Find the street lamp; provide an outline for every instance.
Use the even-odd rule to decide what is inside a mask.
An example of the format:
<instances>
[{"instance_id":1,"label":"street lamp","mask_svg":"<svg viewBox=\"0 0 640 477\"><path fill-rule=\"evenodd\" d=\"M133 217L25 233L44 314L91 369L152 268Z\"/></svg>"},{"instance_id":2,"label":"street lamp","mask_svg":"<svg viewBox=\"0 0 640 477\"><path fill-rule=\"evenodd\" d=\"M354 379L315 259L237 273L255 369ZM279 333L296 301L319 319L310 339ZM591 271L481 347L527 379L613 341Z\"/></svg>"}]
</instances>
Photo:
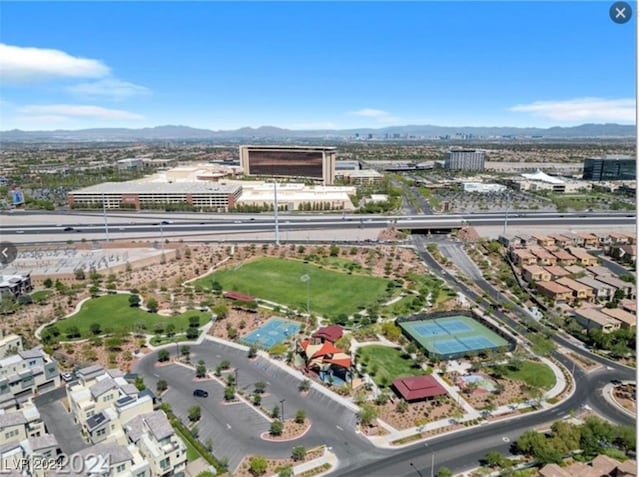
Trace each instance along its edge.
<instances>
[{"instance_id":1,"label":"street lamp","mask_svg":"<svg viewBox=\"0 0 640 477\"><path fill-rule=\"evenodd\" d=\"M424 477L423 475L418 468L417 469L413 463L414 462L409 462L409 464L416 472L420 477Z\"/></svg>"},{"instance_id":2,"label":"street lamp","mask_svg":"<svg viewBox=\"0 0 640 477\"><path fill-rule=\"evenodd\" d=\"M304 283L306 283L307 291L307 312L308 318L310 315L310 276L307 274L303 274L300 278L300 280Z\"/></svg>"},{"instance_id":3,"label":"street lamp","mask_svg":"<svg viewBox=\"0 0 640 477\"><path fill-rule=\"evenodd\" d=\"M283 400L280 400L281 408L281 422L284 422L284 404L286 400L285 399L281 399Z\"/></svg>"},{"instance_id":4,"label":"street lamp","mask_svg":"<svg viewBox=\"0 0 640 477\"><path fill-rule=\"evenodd\" d=\"M238 378L238 368L236 367L234 371L235 379L235 385L236 389L237 389L239 385Z\"/></svg>"}]
</instances>

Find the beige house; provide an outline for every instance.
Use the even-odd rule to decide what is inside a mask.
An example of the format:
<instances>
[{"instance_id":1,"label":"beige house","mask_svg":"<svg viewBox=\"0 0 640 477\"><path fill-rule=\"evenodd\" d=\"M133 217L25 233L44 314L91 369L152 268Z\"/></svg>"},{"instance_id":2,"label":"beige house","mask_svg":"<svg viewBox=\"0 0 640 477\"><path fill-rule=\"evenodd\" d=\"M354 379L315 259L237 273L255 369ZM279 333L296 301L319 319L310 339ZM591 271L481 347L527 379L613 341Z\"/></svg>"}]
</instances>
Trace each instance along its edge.
<instances>
[{"instance_id":1,"label":"beige house","mask_svg":"<svg viewBox=\"0 0 640 477\"><path fill-rule=\"evenodd\" d=\"M4 411L0 411L0 446L10 442L23 440L42 436L46 434L45 426L36 407L30 400L22 404L22 409L9 412Z\"/></svg>"},{"instance_id":2,"label":"beige house","mask_svg":"<svg viewBox=\"0 0 640 477\"><path fill-rule=\"evenodd\" d=\"M611 286L617 289L623 290L626 298L633 299L636 297L636 289L635 284L623 281L618 278L611 276L595 276L596 280Z\"/></svg>"},{"instance_id":3,"label":"beige house","mask_svg":"<svg viewBox=\"0 0 640 477\"><path fill-rule=\"evenodd\" d=\"M60 384L60 378L57 366L43 351L39 346L30 350L23 350L0 359L0 408L6 409L11 407L15 407L15 403L23 402L32 397L34 393L43 393L57 388Z\"/></svg>"},{"instance_id":4,"label":"beige house","mask_svg":"<svg viewBox=\"0 0 640 477\"><path fill-rule=\"evenodd\" d=\"M590 249L597 248L599 245L599 240L597 236L593 234L586 232L576 232L576 235L582 239L582 243L580 245L585 248Z\"/></svg>"},{"instance_id":5,"label":"beige house","mask_svg":"<svg viewBox=\"0 0 640 477\"><path fill-rule=\"evenodd\" d=\"M560 234L550 234L549 237L550 237L554 240L554 244L559 247L561 248L565 248L573 244L572 240L571 240L567 237Z\"/></svg>"},{"instance_id":6,"label":"beige house","mask_svg":"<svg viewBox=\"0 0 640 477\"><path fill-rule=\"evenodd\" d=\"M628 329L636 327L637 322L636 315L619 308L602 308L602 312L607 315L619 321L622 328Z\"/></svg>"},{"instance_id":7,"label":"beige house","mask_svg":"<svg viewBox=\"0 0 640 477\"><path fill-rule=\"evenodd\" d=\"M547 247L552 246L556 243L555 242L553 238L549 236L540 234L532 234L532 236L541 247Z\"/></svg>"},{"instance_id":8,"label":"beige house","mask_svg":"<svg viewBox=\"0 0 640 477\"><path fill-rule=\"evenodd\" d=\"M538 264L545 266L551 266L556 265L557 261L556 257L547 251L541 248L533 248L529 249L530 253L536 257L538 261Z\"/></svg>"},{"instance_id":9,"label":"beige house","mask_svg":"<svg viewBox=\"0 0 640 477\"><path fill-rule=\"evenodd\" d=\"M550 275L550 280L555 280L555 279L570 275L571 274L562 267L555 265L557 266L552 266L544 267L544 268Z\"/></svg>"},{"instance_id":10,"label":"beige house","mask_svg":"<svg viewBox=\"0 0 640 477\"><path fill-rule=\"evenodd\" d=\"M637 465L635 460L627 460L624 462L620 462L615 459L603 455L599 455L589 464L577 461L572 463L568 466L562 467L556 464L547 464L539 470L538 476L543 477L633 477L637 476Z\"/></svg>"},{"instance_id":11,"label":"beige house","mask_svg":"<svg viewBox=\"0 0 640 477\"><path fill-rule=\"evenodd\" d=\"M593 294L596 299L604 301L610 301L614 297L615 289L611 286L599 281L594 278L590 276L584 276L586 277L577 278L576 281L583 284L589 286L593 290Z\"/></svg>"},{"instance_id":12,"label":"beige house","mask_svg":"<svg viewBox=\"0 0 640 477\"><path fill-rule=\"evenodd\" d=\"M511 257L513 261L517 266L534 265L537 263L537 258L533 255L527 250L521 249L515 249L510 252Z\"/></svg>"},{"instance_id":13,"label":"beige house","mask_svg":"<svg viewBox=\"0 0 640 477\"><path fill-rule=\"evenodd\" d=\"M590 254L585 250L581 248L575 247L568 247L567 251L577 259L577 263L585 267L593 266L598 264L598 258Z\"/></svg>"},{"instance_id":14,"label":"beige house","mask_svg":"<svg viewBox=\"0 0 640 477\"><path fill-rule=\"evenodd\" d=\"M536 283L537 291L542 295L550 299L553 303L564 302L571 302L573 297L572 290L566 287L555 282L549 281L540 281Z\"/></svg>"},{"instance_id":15,"label":"beige house","mask_svg":"<svg viewBox=\"0 0 640 477\"><path fill-rule=\"evenodd\" d=\"M523 273L523 278L529 283L533 283L539 281L551 281L551 275L544 268L537 265L531 265L522 267Z\"/></svg>"},{"instance_id":16,"label":"beige house","mask_svg":"<svg viewBox=\"0 0 640 477\"><path fill-rule=\"evenodd\" d=\"M153 475L150 470L149 465L139 452L135 445L122 445L114 443L100 443L79 451L78 455L87 461L91 458L92 470L96 470L95 475L114 477L152 477ZM74 463L70 460L67 464L68 466L49 473L49 477L59 477L73 475L89 475L73 473L71 466ZM100 456L109 456L108 459L101 459Z\"/></svg>"},{"instance_id":17,"label":"beige house","mask_svg":"<svg viewBox=\"0 0 640 477\"><path fill-rule=\"evenodd\" d=\"M556 249L556 250L549 252L553 254L561 265L573 265L576 263L577 259L572 255L565 250L561 249Z\"/></svg>"},{"instance_id":18,"label":"beige house","mask_svg":"<svg viewBox=\"0 0 640 477\"><path fill-rule=\"evenodd\" d=\"M23 350L22 338L18 335L11 333L5 334L4 330L0 332L0 358L3 358L9 355L14 354L18 352Z\"/></svg>"},{"instance_id":19,"label":"beige house","mask_svg":"<svg viewBox=\"0 0 640 477\"><path fill-rule=\"evenodd\" d=\"M610 333L620 328L620 322L617 320L605 314L599 309L591 307L582 307L573 311L574 318L588 330L595 329L600 329L604 333Z\"/></svg>"},{"instance_id":20,"label":"beige house","mask_svg":"<svg viewBox=\"0 0 640 477\"><path fill-rule=\"evenodd\" d=\"M555 282L572 290L572 293L575 300L586 301L593 301L593 291L591 287L585 284L579 282L568 277L564 277L557 280Z\"/></svg>"},{"instance_id":21,"label":"beige house","mask_svg":"<svg viewBox=\"0 0 640 477\"><path fill-rule=\"evenodd\" d=\"M44 466L40 468L35 468L28 474L24 474L24 467L23 463L28 460L32 462L36 462L40 459L52 459L57 457L60 449L55 436L48 434L37 437L33 437L18 441L19 440L12 441L0 446L0 466L3 476L14 477L21 477L25 475L32 477L48 477L52 475L50 470ZM67 471L67 476L70 475Z\"/></svg>"}]
</instances>

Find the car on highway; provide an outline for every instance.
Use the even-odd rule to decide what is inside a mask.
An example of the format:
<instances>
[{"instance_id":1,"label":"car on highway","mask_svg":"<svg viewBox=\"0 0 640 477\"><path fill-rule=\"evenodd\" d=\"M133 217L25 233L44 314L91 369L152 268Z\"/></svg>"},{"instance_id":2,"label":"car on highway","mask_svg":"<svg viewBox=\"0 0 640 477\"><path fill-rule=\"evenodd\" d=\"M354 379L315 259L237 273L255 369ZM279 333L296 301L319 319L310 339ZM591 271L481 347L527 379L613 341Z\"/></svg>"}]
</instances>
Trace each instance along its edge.
<instances>
[{"instance_id":1,"label":"car on highway","mask_svg":"<svg viewBox=\"0 0 640 477\"><path fill-rule=\"evenodd\" d=\"M195 389L193 392L193 396L196 397L208 398L208 392L204 390L200 389Z\"/></svg>"},{"instance_id":2,"label":"car on highway","mask_svg":"<svg viewBox=\"0 0 640 477\"><path fill-rule=\"evenodd\" d=\"M63 229L66 232L72 231L75 229L72 227L68 226Z\"/></svg>"},{"instance_id":3,"label":"car on highway","mask_svg":"<svg viewBox=\"0 0 640 477\"><path fill-rule=\"evenodd\" d=\"M167 220L163 220L161 223L161 224L166 225L173 224L173 221Z\"/></svg>"},{"instance_id":4,"label":"car on highway","mask_svg":"<svg viewBox=\"0 0 640 477\"><path fill-rule=\"evenodd\" d=\"M16 233L19 234L24 234L24 230L17 230Z\"/></svg>"}]
</instances>

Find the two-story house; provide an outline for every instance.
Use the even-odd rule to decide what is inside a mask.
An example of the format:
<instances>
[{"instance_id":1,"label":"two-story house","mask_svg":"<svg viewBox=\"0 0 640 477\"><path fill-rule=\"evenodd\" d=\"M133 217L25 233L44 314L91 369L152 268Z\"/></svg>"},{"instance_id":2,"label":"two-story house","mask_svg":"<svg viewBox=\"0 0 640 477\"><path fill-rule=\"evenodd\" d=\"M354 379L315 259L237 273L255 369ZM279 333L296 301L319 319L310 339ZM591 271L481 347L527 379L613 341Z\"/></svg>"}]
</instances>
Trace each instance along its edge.
<instances>
[{"instance_id":1,"label":"two-story house","mask_svg":"<svg viewBox=\"0 0 640 477\"><path fill-rule=\"evenodd\" d=\"M593 301L593 291L591 287L585 284L579 282L568 277L564 277L555 281L559 284L568 288L572 291L574 301L589 302Z\"/></svg>"},{"instance_id":2,"label":"two-story house","mask_svg":"<svg viewBox=\"0 0 640 477\"><path fill-rule=\"evenodd\" d=\"M13 397L17 403L27 400L35 393L43 393L57 388L60 384L60 379L57 364L53 361L39 348L21 351L16 354L10 355L0 359L0 402L10 401Z\"/></svg>"},{"instance_id":3,"label":"two-story house","mask_svg":"<svg viewBox=\"0 0 640 477\"><path fill-rule=\"evenodd\" d=\"M540 281L536 283L537 291L546 298L550 299L552 303L568 303L572 301L573 297L572 290L555 282L549 281Z\"/></svg>"}]
</instances>

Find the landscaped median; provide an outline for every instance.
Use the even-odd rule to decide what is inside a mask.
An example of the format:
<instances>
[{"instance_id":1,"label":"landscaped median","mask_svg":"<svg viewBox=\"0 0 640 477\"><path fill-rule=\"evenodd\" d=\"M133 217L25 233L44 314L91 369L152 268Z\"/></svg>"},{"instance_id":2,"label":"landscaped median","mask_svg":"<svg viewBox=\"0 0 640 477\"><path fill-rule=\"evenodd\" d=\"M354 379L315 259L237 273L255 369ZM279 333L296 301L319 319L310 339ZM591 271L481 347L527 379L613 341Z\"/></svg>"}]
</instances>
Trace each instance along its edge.
<instances>
[{"instance_id":1,"label":"landscaped median","mask_svg":"<svg viewBox=\"0 0 640 477\"><path fill-rule=\"evenodd\" d=\"M262 456L253 456L247 457L241 462L233 473L234 477L249 477L272 476L287 475L299 477L311 477L323 475L333 469L337 464L336 456L323 445L312 449L306 449L302 446L296 446L292 448L292 454L290 458L286 459L268 459Z\"/></svg>"}]
</instances>

